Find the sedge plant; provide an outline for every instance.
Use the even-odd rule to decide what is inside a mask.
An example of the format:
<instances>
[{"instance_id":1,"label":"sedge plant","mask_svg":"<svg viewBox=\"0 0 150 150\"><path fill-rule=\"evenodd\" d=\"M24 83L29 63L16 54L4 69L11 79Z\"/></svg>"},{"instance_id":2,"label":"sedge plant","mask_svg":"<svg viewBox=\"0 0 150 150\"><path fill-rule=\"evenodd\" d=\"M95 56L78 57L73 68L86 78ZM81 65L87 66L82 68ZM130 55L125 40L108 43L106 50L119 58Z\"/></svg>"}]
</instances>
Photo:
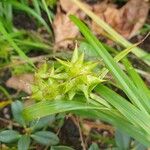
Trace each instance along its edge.
<instances>
[{"instance_id":1,"label":"sedge plant","mask_svg":"<svg viewBox=\"0 0 150 150\"><path fill-rule=\"evenodd\" d=\"M24 109L23 113L26 120L30 121L47 115L64 112L71 112L81 116L84 116L92 118L97 118L101 120L105 121L111 124L123 132L126 133L146 146L150 146L150 123L149 125L150 117L150 91L141 78L134 69L128 60L125 59L123 62L126 68L126 72L122 71L122 69L117 65L118 60L116 60L110 55L105 47L101 43L92 33L84 23L74 16L70 16L71 20L75 23L82 33L89 44L93 47L91 52L96 53L102 59L104 64L106 68L102 69L102 71L95 72L94 68L96 65L95 63L87 62L83 63L83 54L77 57L76 52L75 51L71 62L57 59L61 66L55 70L54 67L47 69L46 65L39 71L35 75L36 83L33 87L33 95L30 97L41 101ZM113 77L115 81L114 85L118 87L125 93L127 98L124 97L115 92L111 87L107 85L104 78L108 71L110 72ZM74 67L77 62L78 67Z\"/></svg>"}]
</instances>

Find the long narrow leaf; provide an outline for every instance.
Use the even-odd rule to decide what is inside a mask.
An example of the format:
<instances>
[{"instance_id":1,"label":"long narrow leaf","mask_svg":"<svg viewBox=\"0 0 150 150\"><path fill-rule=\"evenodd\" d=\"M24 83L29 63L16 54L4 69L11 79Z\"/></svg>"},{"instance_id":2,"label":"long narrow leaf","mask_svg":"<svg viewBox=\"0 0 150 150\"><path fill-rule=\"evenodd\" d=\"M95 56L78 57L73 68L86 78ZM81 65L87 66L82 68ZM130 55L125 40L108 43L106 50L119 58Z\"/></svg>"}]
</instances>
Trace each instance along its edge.
<instances>
[{"instance_id":1,"label":"long narrow leaf","mask_svg":"<svg viewBox=\"0 0 150 150\"><path fill-rule=\"evenodd\" d=\"M149 111L150 113L150 91L147 87L144 82L139 75L132 66L130 62L126 59L123 60L123 61L126 67L126 69L128 73L137 87L140 95L142 96L145 101L145 103L147 107L147 108Z\"/></svg>"},{"instance_id":2,"label":"long narrow leaf","mask_svg":"<svg viewBox=\"0 0 150 150\"><path fill-rule=\"evenodd\" d=\"M137 109L135 106L122 97L105 86L101 85L100 85L98 86L97 86L95 90L108 102L112 105L126 117L132 124L141 126L143 129L144 130L150 135L150 123L149 125L150 116Z\"/></svg>"},{"instance_id":3,"label":"long narrow leaf","mask_svg":"<svg viewBox=\"0 0 150 150\"><path fill-rule=\"evenodd\" d=\"M47 5L45 1L46 0L42 0L42 3L44 8L46 12L50 23L52 23L52 20L50 10L49 10Z\"/></svg>"},{"instance_id":4,"label":"long narrow leaf","mask_svg":"<svg viewBox=\"0 0 150 150\"><path fill-rule=\"evenodd\" d=\"M26 120L30 121L34 119L40 118L44 116L52 114L59 113L67 111L83 109L106 109L106 108L87 104L82 102L78 102L66 100L57 101L57 100L55 101L48 101L40 102L24 109L23 113Z\"/></svg>"},{"instance_id":5,"label":"long narrow leaf","mask_svg":"<svg viewBox=\"0 0 150 150\"><path fill-rule=\"evenodd\" d=\"M22 10L28 13L29 14L30 14L34 17L43 25L44 25L47 30L47 31L51 33L50 27L48 25L42 17L29 7L18 2L13 0L9 0L9 4L10 3L17 9Z\"/></svg>"},{"instance_id":6,"label":"long narrow leaf","mask_svg":"<svg viewBox=\"0 0 150 150\"><path fill-rule=\"evenodd\" d=\"M87 117L95 119L99 119L109 123L113 125L117 128L133 137L137 140L141 142L146 146L150 146L150 140L148 135L140 128L136 126L133 126L133 124L129 123L127 120L117 113L111 110L110 111L106 111L100 110L101 111L95 110L77 110L79 111L74 111L72 112L83 117L84 117L88 118Z\"/></svg>"},{"instance_id":7,"label":"long narrow leaf","mask_svg":"<svg viewBox=\"0 0 150 150\"><path fill-rule=\"evenodd\" d=\"M30 58L26 56L24 52L20 49L9 35L5 29L1 21L0 24L0 31L4 36L7 40L12 46L16 51L21 58L32 66L35 67L33 63L30 59Z\"/></svg>"},{"instance_id":8,"label":"long narrow leaf","mask_svg":"<svg viewBox=\"0 0 150 150\"><path fill-rule=\"evenodd\" d=\"M35 9L38 15L41 16L41 12L39 2L38 0L34 0L32 1Z\"/></svg>"},{"instance_id":9,"label":"long narrow leaf","mask_svg":"<svg viewBox=\"0 0 150 150\"><path fill-rule=\"evenodd\" d=\"M119 62L121 60L133 50L133 48L137 46L138 44L139 43L135 44L122 51L114 57L115 62ZM103 79L109 71L107 68L103 68L100 74L100 78Z\"/></svg>"},{"instance_id":10,"label":"long narrow leaf","mask_svg":"<svg viewBox=\"0 0 150 150\"><path fill-rule=\"evenodd\" d=\"M92 33L84 23L79 20L79 19L74 16L70 16L70 19L77 25L81 32L85 37L89 43L93 46L94 49L93 50L97 52L97 53L103 60L107 67L113 75L118 82L119 84L130 99L133 103L135 103L137 107L138 107L143 111L146 113L148 113L147 112L142 103L144 102L140 100L140 95L139 95L136 87L126 74L121 70L112 57L98 40Z\"/></svg>"}]
</instances>

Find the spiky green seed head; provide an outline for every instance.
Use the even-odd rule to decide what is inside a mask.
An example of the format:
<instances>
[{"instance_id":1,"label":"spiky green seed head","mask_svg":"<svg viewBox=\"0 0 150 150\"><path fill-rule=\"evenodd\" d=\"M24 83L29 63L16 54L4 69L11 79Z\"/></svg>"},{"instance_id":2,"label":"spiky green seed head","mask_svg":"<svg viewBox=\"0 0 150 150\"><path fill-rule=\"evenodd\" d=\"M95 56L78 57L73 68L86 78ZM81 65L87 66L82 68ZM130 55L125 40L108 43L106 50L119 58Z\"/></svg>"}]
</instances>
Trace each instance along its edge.
<instances>
[{"instance_id":1,"label":"spiky green seed head","mask_svg":"<svg viewBox=\"0 0 150 150\"><path fill-rule=\"evenodd\" d=\"M87 100L89 99L89 95L90 93L96 85L103 81L99 78L97 73L94 72L94 70L97 65L97 63L91 61L87 62L84 62L84 53L80 54L80 56L76 45L75 51L74 49L73 55L71 61L67 61L59 59L55 59L60 63L61 66L55 70L53 65L50 69L47 64L48 63L44 63L35 74L35 84L33 85L32 92L33 90L32 98L36 100L54 100L58 98L68 97L71 101L77 93L82 92Z\"/></svg>"}]
</instances>

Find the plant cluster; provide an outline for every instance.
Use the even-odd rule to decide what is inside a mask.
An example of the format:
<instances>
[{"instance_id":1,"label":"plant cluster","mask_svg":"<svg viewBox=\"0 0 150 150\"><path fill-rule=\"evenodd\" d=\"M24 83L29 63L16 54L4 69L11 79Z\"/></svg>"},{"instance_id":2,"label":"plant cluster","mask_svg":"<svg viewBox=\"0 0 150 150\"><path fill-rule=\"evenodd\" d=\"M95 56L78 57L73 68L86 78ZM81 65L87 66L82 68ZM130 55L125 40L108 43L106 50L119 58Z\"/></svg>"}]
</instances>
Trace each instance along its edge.
<instances>
[{"instance_id":1,"label":"plant cluster","mask_svg":"<svg viewBox=\"0 0 150 150\"><path fill-rule=\"evenodd\" d=\"M13 116L14 119L16 123L18 123L20 127L18 128L23 128L22 134L17 131L12 129L6 130L0 132L0 141L5 143L12 144L17 142L18 144L17 149L20 150L28 150L32 141L32 140L40 144L45 145L55 145L59 143L59 139L56 134L47 130L42 130L42 129L47 127L55 121L55 116L49 116L42 118L37 121L33 121L29 123L27 123L24 119L22 115L23 105L23 103L19 101L16 101L11 104L11 108ZM14 147L15 149L15 145L11 147Z\"/></svg>"},{"instance_id":2,"label":"plant cluster","mask_svg":"<svg viewBox=\"0 0 150 150\"><path fill-rule=\"evenodd\" d=\"M91 61L87 62L84 62L84 53L83 53L79 56L77 47L76 47L73 55L71 61L66 61L58 59L56 60L62 65L55 70L53 65L50 69L47 63L43 65L38 70L35 74L35 83L32 87L32 91L33 93L31 97L32 97L32 99L40 101L41 100L49 100L62 99L66 98L67 99L72 100L77 93L79 92L83 92L85 97L86 97L87 101L89 100L89 96L94 87L99 83L103 81L99 77L97 73L94 73L93 69L96 67L97 63Z\"/></svg>"},{"instance_id":3,"label":"plant cluster","mask_svg":"<svg viewBox=\"0 0 150 150\"><path fill-rule=\"evenodd\" d=\"M114 125L121 130L127 133L136 139L142 142L144 145L149 146L149 125L148 121L150 116L149 115L149 102L150 94L149 90L146 86L143 81L140 77L132 67L132 66L126 58L123 62L126 67L126 71L128 72L128 75L120 69L118 65L115 61L118 60L118 55L114 60L112 57L103 46L99 41L90 31L85 24L75 17L71 15L71 20L78 26L80 30L87 40L93 47L98 56L102 58L108 70L105 68L102 69L101 76L98 77L102 79L107 73L109 69L110 71L116 81L113 85L121 88L128 97L130 101L119 95L110 88L103 84L98 84L94 89L97 94L91 93L90 96L90 100L86 101L84 97L79 101L79 97L74 97L74 101L67 101L62 99L61 101L50 101L40 102L34 105L29 107L24 110L24 115L27 120L30 120L50 114L63 112L66 111L78 110L78 115L87 115L86 110L90 109L88 116L93 117L97 117ZM63 65L61 66L68 68L70 63L57 59ZM125 57L125 50L118 54L120 57L123 52ZM76 83L76 87L82 83L82 79L80 82ZM73 67L71 73L75 71ZM85 92L83 92L86 98ZM75 72L78 73L78 70ZM85 76L88 77L88 74ZM141 116L145 116L144 118Z\"/></svg>"},{"instance_id":4,"label":"plant cluster","mask_svg":"<svg viewBox=\"0 0 150 150\"><path fill-rule=\"evenodd\" d=\"M115 49L97 39L85 24L81 20L71 14L70 19L79 29L85 39L78 42L79 48L76 46L71 59L70 52L53 52L53 36L51 26L54 15L54 10L57 0L2 0L0 3L0 68L5 77L5 71L9 71L12 76L27 73L34 73L34 82L31 87L33 93L28 97L25 93L19 92L15 95L11 95L11 89L6 90L4 85L0 85L0 90L7 99L0 103L0 108L2 111L5 106L10 105L10 109L12 116L10 120L2 118L11 124L4 128L0 129L0 141L3 149L14 149L22 150L35 149L38 144L45 149L56 150L73 150L73 148L66 146L62 146L61 140L56 132L55 128L61 128L66 114L73 114L84 118L97 119L108 123L112 125L116 128L115 137L112 144L115 149L124 150L132 149L139 150L146 150L150 145L150 90L141 77L138 72L144 77L148 77L149 73L144 71L147 66L148 69L150 65L149 56L147 52L137 47L138 43L133 45L115 31L111 27L98 17L81 2L78 0L71 0L106 32L105 35L120 45L126 47L126 49L119 52ZM36 30L19 29L13 24L14 14L19 12L24 12L31 19L35 21L36 26ZM139 69L135 69L131 64L127 56L131 52L144 63L145 68ZM28 57L37 55L37 51L41 53L44 58L50 58L50 61L45 61L40 67L35 63L39 61L39 57ZM98 144L92 143L87 150L99 150ZM150 26L146 23L140 32L143 34L149 30ZM46 33L46 38L37 30L42 27L42 32ZM124 3L125 0L115 0L116 3ZM25 106L29 101L32 105ZM27 97L29 98L23 100L21 97ZM0 83L3 83L3 79L0 79ZM46 19L42 16L46 14ZM117 91L121 91L122 95Z\"/></svg>"}]
</instances>

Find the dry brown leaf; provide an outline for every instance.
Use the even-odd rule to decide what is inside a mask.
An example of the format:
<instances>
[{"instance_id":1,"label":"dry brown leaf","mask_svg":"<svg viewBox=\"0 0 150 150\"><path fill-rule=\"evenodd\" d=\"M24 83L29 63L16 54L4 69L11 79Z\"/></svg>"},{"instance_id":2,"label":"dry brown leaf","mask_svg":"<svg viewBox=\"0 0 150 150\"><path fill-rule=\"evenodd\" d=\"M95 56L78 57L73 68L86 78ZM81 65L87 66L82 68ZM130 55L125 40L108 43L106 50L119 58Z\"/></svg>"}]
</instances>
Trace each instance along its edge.
<instances>
[{"instance_id":1,"label":"dry brown leaf","mask_svg":"<svg viewBox=\"0 0 150 150\"><path fill-rule=\"evenodd\" d=\"M108 4L105 2L102 3L93 5L93 12L102 19L109 24L112 25L118 13L118 10L116 9L116 5L112 4ZM99 35L100 34L103 32L103 29L98 26L93 20L91 26L94 33Z\"/></svg>"},{"instance_id":2,"label":"dry brown leaf","mask_svg":"<svg viewBox=\"0 0 150 150\"><path fill-rule=\"evenodd\" d=\"M55 38L56 47L59 48L66 48L73 43L71 39L72 39L76 38L79 34L78 28L71 22L68 16L71 14L75 15L81 19L84 19L86 15L84 15L86 14L82 11L75 5L70 1L66 0L60 0L60 6L58 6L57 12L53 22L53 27Z\"/></svg>"},{"instance_id":3,"label":"dry brown leaf","mask_svg":"<svg viewBox=\"0 0 150 150\"><path fill-rule=\"evenodd\" d=\"M55 42L57 47L67 48L69 44L70 46L72 43L72 41L70 40L66 40L68 39L75 38L79 33L79 32L76 26L69 20L68 15L65 14L60 11L57 11L57 13L54 20L53 25L54 32L55 38Z\"/></svg>"},{"instance_id":4,"label":"dry brown leaf","mask_svg":"<svg viewBox=\"0 0 150 150\"><path fill-rule=\"evenodd\" d=\"M7 80L6 85L8 87L18 90L26 92L27 94L31 94L31 84L33 83L34 79L34 78L33 74L24 74L22 75L14 76Z\"/></svg>"},{"instance_id":5,"label":"dry brown leaf","mask_svg":"<svg viewBox=\"0 0 150 150\"><path fill-rule=\"evenodd\" d=\"M93 10L95 13L96 14L106 22L112 26L115 30L125 37L129 39L137 34L138 30L142 27L148 15L149 7L148 3L146 1L142 0L131 0L125 4L122 8L118 9L117 9L115 5L111 4L103 3L97 4L93 6ZM92 28L95 33L100 33L103 31L100 28L96 23L92 22Z\"/></svg>"},{"instance_id":6,"label":"dry brown leaf","mask_svg":"<svg viewBox=\"0 0 150 150\"><path fill-rule=\"evenodd\" d=\"M96 14L106 22L112 26L115 30L128 39L129 39L134 36L143 25L147 17L149 8L148 4L146 1L138 0L130 0L122 8L118 9L117 8L115 4L111 4L104 1L104 2L97 4L91 6L86 4L89 8L94 10L92 11ZM56 47L59 48L66 48L73 43L71 39L72 39L76 38L79 34L79 32L76 26L69 20L68 16L69 14L73 14L77 16L77 17L81 19L85 19L85 13L84 13L75 5L70 1L66 0L60 0L60 2L58 5L57 13L54 19L53 26L53 27L55 38ZM97 24L92 21L91 26L92 29L95 34L100 35L103 31Z\"/></svg>"},{"instance_id":7,"label":"dry brown leaf","mask_svg":"<svg viewBox=\"0 0 150 150\"><path fill-rule=\"evenodd\" d=\"M90 131L94 128L98 130L104 130L108 131L113 135L114 135L115 129L110 125L100 122L99 123L85 120L83 120L82 125L83 126L85 130L87 135L88 135Z\"/></svg>"},{"instance_id":8,"label":"dry brown leaf","mask_svg":"<svg viewBox=\"0 0 150 150\"><path fill-rule=\"evenodd\" d=\"M70 0L69 1L67 0L60 0L60 5L62 10L68 15L69 14L73 14L77 16L81 19L84 19L86 15L82 10L79 10L81 9ZM90 7L89 5L85 3L86 6L90 9L91 9L91 5Z\"/></svg>"},{"instance_id":9,"label":"dry brown leaf","mask_svg":"<svg viewBox=\"0 0 150 150\"><path fill-rule=\"evenodd\" d=\"M124 21L126 19L129 23L130 24L126 24L122 27L124 27L123 30L130 30L131 28L131 32L130 32L128 37L130 38L134 36L143 25L145 22L147 18L149 10L149 6L148 2L147 2L143 0L131 0L121 9L122 12L121 13L122 15L120 16L125 17Z\"/></svg>"},{"instance_id":10,"label":"dry brown leaf","mask_svg":"<svg viewBox=\"0 0 150 150\"><path fill-rule=\"evenodd\" d=\"M60 0L60 5L62 9L66 12L72 12L73 13L78 12L76 11L80 9L72 2L70 1L72 0L67 1L69 0Z\"/></svg>"}]
</instances>

